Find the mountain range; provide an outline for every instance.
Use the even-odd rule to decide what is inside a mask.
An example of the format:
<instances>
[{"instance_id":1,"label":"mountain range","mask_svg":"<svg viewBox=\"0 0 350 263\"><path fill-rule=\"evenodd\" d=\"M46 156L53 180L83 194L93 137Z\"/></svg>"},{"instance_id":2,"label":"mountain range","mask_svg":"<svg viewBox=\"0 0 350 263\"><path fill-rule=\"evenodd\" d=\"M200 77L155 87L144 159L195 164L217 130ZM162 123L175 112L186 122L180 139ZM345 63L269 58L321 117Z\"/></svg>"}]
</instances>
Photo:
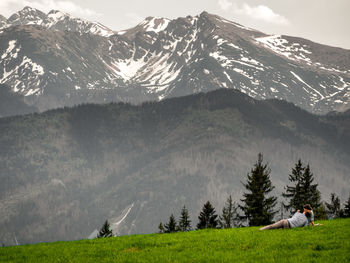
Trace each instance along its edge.
<instances>
[{"instance_id":1,"label":"mountain range","mask_svg":"<svg viewBox=\"0 0 350 263\"><path fill-rule=\"evenodd\" d=\"M242 185L257 159L258 152L262 153L271 170L271 181L276 188L272 194L280 198L285 186L289 183L288 176L299 157L305 165L309 163L323 200L328 200L331 193L336 193L343 200L348 199L350 180L350 112L328 114L324 116L315 115L282 100L256 100L237 90L229 89L221 89L210 92L197 94L134 105L126 103L88 104L38 113L0 119L0 241L7 245L14 244L16 239L20 244L49 241L81 239L94 236L105 220L110 221L115 234L156 233L159 221L166 222L172 212L177 218L184 204L189 209L192 222L196 225L198 215L204 203L210 200L219 214L229 194L238 203L244 192Z\"/></svg>"},{"instance_id":2,"label":"mountain range","mask_svg":"<svg viewBox=\"0 0 350 263\"><path fill-rule=\"evenodd\" d=\"M89 22L59 11L53 10L46 14L32 7L27 7L7 18L0 16L0 83L4 93L14 93L20 101L34 111L44 111L49 109L86 103L130 102L137 103L187 95L223 88L236 89L256 99L278 98L291 102L313 113L324 114L333 111L344 111L349 109L350 87L350 50L318 44L306 39L282 35L271 35L252 29L218 16L204 12L197 16L188 16L170 20L165 18L149 17L134 27L123 31L114 31L96 22ZM11 112L0 112L0 116L23 114L19 109Z\"/></svg>"},{"instance_id":3,"label":"mountain range","mask_svg":"<svg viewBox=\"0 0 350 263\"><path fill-rule=\"evenodd\" d=\"M106 219L110 220L114 232L120 235L127 234L156 232L160 221L165 222L173 212L177 216L183 204L189 209L193 226L203 204L209 199L219 213L229 194L238 203L244 191L242 185L261 151L271 170L271 179L275 189L273 193L280 198L295 163L300 157L305 164L309 163L324 200L334 191L343 199L349 196L350 166L350 50L318 44L306 39L282 35L269 35L206 12L197 15L172 19L149 17L134 27L123 31L115 31L99 23L87 21L56 10L45 13L28 6L8 18L0 17L0 241L7 245L62 240L69 240L93 237Z\"/></svg>"}]
</instances>

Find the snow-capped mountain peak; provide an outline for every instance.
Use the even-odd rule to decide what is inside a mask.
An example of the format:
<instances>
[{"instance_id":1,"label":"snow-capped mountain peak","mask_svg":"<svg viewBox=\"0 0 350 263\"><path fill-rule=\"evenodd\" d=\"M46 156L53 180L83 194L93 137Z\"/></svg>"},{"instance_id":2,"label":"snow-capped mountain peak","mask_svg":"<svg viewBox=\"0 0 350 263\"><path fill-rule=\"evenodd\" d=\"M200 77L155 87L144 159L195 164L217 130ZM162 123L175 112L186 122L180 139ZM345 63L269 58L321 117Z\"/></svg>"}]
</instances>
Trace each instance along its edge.
<instances>
[{"instance_id":1,"label":"snow-capped mountain peak","mask_svg":"<svg viewBox=\"0 0 350 263\"><path fill-rule=\"evenodd\" d=\"M169 19L157 17L148 17L141 23L140 24L144 29L147 33L148 32L152 31L157 33L164 30L168 25L171 20Z\"/></svg>"},{"instance_id":2,"label":"snow-capped mountain peak","mask_svg":"<svg viewBox=\"0 0 350 263\"><path fill-rule=\"evenodd\" d=\"M9 26L14 25L25 25L34 24L41 25L45 18L46 18L46 14L37 9L26 6L21 10L14 14L8 18L7 22Z\"/></svg>"},{"instance_id":3,"label":"snow-capped mountain peak","mask_svg":"<svg viewBox=\"0 0 350 263\"><path fill-rule=\"evenodd\" d=\"M64 12L56 10L52 10L47 14L47 18L51 20L52 22L56 22L57 24L57 22L65 19L66 17L70 17L70 15Z\"/></svg>"},{"instance_id":4,"label":"snow-capped mountain peak","mask_svg":"<svg viewBox=\"0 0 350 263\"><path fill-rule=\"evenodd\" d=\"M11 24L0 32L0 83L8 85L12 91L27 97L32 104L41 106L40 110L45 110L57 96L55 107L78 104L85 102L127 101L136 103L147 100L155 100L224 88L234 88L252 97L259 99L275 98L287 100L312 112L325 113L329 111L346 109L350 107L350 51L318 44L305 39L281 35L268 35L218 16L204 12L199 15L170 19L155 17L148 17L136 26L116 33L97 22L89 22L53 9L42 20L39 27L28 26L12 29ZM18 16L34 21L33 10L27 8L13 20L19 20ZM50 97L50 103L42 102L46 97Z\"/></svg>"},{"instance_id":5,"label":"snow-capped mountain peak","mask_svg":"<svg viewBox=\"0 0 350 263\"><path fill-rule=\"evenodd\" d=\"M37 9L33 8L27 6L21 10L11 16L8 20L0 19L0 29L9 27L17 25L38 25L48 29L54 30L65 31L72 31L82 33L87 33L99 35L107 37L113 35L115 32L103 25L97 22L92 22L77 18L73 16L68 13L57 10L51 10L46 14Z\"/></svg>"}]
</instances>

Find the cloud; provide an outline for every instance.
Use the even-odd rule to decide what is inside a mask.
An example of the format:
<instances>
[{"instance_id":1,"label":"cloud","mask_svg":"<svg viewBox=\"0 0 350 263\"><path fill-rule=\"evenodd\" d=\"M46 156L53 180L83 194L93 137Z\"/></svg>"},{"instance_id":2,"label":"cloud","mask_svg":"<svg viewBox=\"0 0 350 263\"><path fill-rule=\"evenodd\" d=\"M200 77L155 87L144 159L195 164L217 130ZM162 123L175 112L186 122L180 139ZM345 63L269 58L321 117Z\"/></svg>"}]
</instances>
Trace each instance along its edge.
<instances>
[{"instance_id":1,"label":"cloud","mask_svg":"<svg viewBox=\"0 0 350 263\"><path fill-rule=\"evenodd\" d=\"M126 13L125 15L128 21L128 24L132 24L133 25L138 24L144 20L144 17L143 17L138 14L133 12L128 12L130 13Z\"/></svg>"},{"instance_id":2,"label":"cloud","mask_svg":"<svg viewBox=\"0 0 350 263\"><path fill-rule=\"evenodd\" d=\"M252 7L245 3L244 3L242 8L236 12L240 12L248 16L252 17L256 19L265 21L271 23L278 24L282 24L286 25L290 23L289 22L284 16L277 14L271 9L268 7L264 5L260 5Z\"/></svg>"},{"instance_id":3,"label":"cloud","mask_svg":"<svg viewBox=\"0 0 350 263\"><path fill-rule=\"evenodd\" d=\"M18 11L17 8L21 8L21 5L19 5L18 1L14 0L1 0L0 3L0 14L3 15L7 17L14 13L14 12Z\"/></svg>"},{"instance_id":4,"label":"cloud","mask_svg":"<svg viewBox=\"0 0 350 263\"><path fill-rule=\"evenodd\" d=\"M47 12L54 9L56 10L65 11L65 12L80 16L85 16L89 17L100 16L100 14L90 9L86 8L84 8L78 5L71 1L65 1L43 0L38 0L34 1L28 0L21 0L25 3L24 4Z\"/></svg>"},{"instance_id":5,"label":"cloud","mask_svg":"<svg viewBox=\"0 0 350 263\"><path fill-rule=\"evenodd\" d=\"M125 30L134 27L139 24L146 19L137 13L133 12L127 12L123 14L125 15L124 16L123 23L122 22L119 26L120 29Z\"/></svg>"},{"instance_id":6,"label":"cloud","mask_svg":"<svg viewBox=\"0 0 350 263\"><path fill-rule=\"evenodd\" d=\"M218 3L221 9L225 11L227 11L232 5L232 3L227 0L219 0Z\"/></svg>"},{"instance_id":7,"label":"cloud","mask_svg":"<svg viewBox=\"0 0 350 263\"><path fill-rule=\"evenodd\" d=\"M58 10L66 12L77 16L88 17L98 17L102 15L93 10L86 8L80 6L71 1L59 0L60 1L50 0L0 0L0 9L3 15L8 16L22 9L23 7L28 6L38 9L45 12L49 12L51 10Z\"/></svg>"},{"instance_id":8,"label":"cloud","mask_svg":"<svg viewBox=\"0 0 350 263\"><path fill-rule=\"evenodd\" d=\"M290 23L287 18L279 14L275 13L272 9L265 5L263 5L251 6L246 3L244 3L240 6L235 3L230 2L227 0L218 0L218 4L223 11L233 13L233 14L245 16L253 19L262 21L273 24L285 25L289 25Z\"/></svg>"}]
</instances>

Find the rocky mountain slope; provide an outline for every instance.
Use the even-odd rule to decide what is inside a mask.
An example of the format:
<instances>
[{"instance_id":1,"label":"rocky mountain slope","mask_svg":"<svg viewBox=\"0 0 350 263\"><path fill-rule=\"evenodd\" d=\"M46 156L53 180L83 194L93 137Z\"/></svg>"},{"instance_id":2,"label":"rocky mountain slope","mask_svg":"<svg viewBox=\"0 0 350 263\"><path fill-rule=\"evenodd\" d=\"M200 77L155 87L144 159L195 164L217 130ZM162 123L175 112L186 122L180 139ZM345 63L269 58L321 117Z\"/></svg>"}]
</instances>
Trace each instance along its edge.
<instances>
[{"instance_id":1,"label":"rocky mountain slope","mask_svg":"<svg viewBox=\"0 0 350 263\"><path fill-rule=\"evenodd\" d=\"M99 103L114 101L120 101L136 103L186 95L223 88L231 88L239 90L256 99L278 98L291 102L309 111L322 114L331 111L342 111L349 108L350 88L350 50L321 45L305 39L287 36L268 35L215 15L204 12L197 16L190 16L171 20L163 18L148 17L136 27L123 31L115 32L97 23L87 22L58 11L52 11L46 14L32 8L27 7L8 18L0 17L0 83L5 84L11 88L12 92L21 94L27 104L43 110L89 102Z\"/></svg>"},{"instance_id":2,"label":"rocky mountain slope","mask_svg":"<svg viewBox=\"0 0 350 263\"><path fill-rule=\"evenodd\" d=\"M15 236L19 243L77 239L86 238L108 218L117 234L146 233L155 232L160 221L167 221L171 213L178 215L181 207L186 204L190 212L193 222L197 222L197 216L204 202L210 200L219 212L229 194L238 202L242 198L243 188L242 184L257 158L257 153L262 152L272 171L271 180L276 188L273 194L280 197L292 168L300 157L304 163L309 163L324 200L328 199L331 192L337 193L344 200L348 198L350 178L350 115L337 113L326 116L313 115L287 102L278 100L256 100L236 90L221 89L208 93L176 98L134 106L127 104L85 105L23 116L0 119L0 230L0 240L7 245L14 244Z\"/></svg>"}]
</instances>

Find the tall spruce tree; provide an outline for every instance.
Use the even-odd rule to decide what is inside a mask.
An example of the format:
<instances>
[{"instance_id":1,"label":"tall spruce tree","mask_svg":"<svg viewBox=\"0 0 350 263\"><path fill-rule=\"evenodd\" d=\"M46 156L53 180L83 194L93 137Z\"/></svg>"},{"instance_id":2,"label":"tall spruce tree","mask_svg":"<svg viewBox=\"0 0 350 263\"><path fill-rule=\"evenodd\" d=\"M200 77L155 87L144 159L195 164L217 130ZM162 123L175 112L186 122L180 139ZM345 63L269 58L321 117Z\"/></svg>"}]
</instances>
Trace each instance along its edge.
<instances>
[{"instance_id":1,"label":"tall spruce tree","mask_svg":"<svg viewBox=\"0 0 350 263\"><path fill-rule=\"evenodd\" d=\"M218 225L218 218L217 220L218 215L216 213L215 209L208 200L204 205L201 212L200 213L199 217L198 215L199 222L197 225L197 229L214 228L216 228Z\"/></svg>"},{"instance_id":2,"label":"tall spruce tree","mask_svg":"<svg viewBox=\"0 0 350 263\"><path fill-rule=\"evenodd\" d=\"M235 203L233 203L231 195L230 195L227 200L225 206L223 207L222 214L219 218L219 223L222 229L223 228L227 228L238 227L240 221L237 209L238 208Z\"/></svg>"},{"instance_id":3,"label":"tall spruce tree","mask_svg":"<svg viewBox=\"0 0 350 263\"><path fill-rule=\"evenodd\" d=\"M274 216L278 212L273 210L276 204L277 198L273 196L267 197L267 195L275 188L272 185L270 178L270 174L271 170L268 168L267 164L263 164L263 156L260 152L258 155L258 160L251 172L247 174L247 183L243 184L247 192L243 194L244 199L241 199L244 205L239 205L239 207L243 212L244 214L241 219L248 220L249 226L255 226L271 224Z\"/></svg>"},{"instance_id":4,"label":"tall spruce tree","mask_svg":"<svg viewBox=\"0 0 350 263\"><path fill-rule=\"evenodd\" d=\"M175 218L173 214L172 213L169 219L169 222L168 223L164 225L164 231L165 233L169 233L176 232L177 230L177 226Z\"/></svg>"},{"instance_id":5,"label":"tall spruce tree","mask_svg":"<svg viewBox=\"0 0 350 263\"><path fill-rule=\"evenodd\" d=\"M97 236L97 238L112 237L113 237L113 233L111 229L110 230L110 225L107 219L104 223Z\"/></svg>"},{"instance_id":6,"label":"tall spruce tree","mask_svg":"<svg viewBox=\"0 0 350 263\"><path fill-rule=\"evenodd\" d=\"M317 188L318 184L313 184L314 179L314 175L311 171L309 164L308 164L305 169L302 178L301 184L302 194L302 198L304 202L304 204L309 204L311 205L313 209L317 210L321 203L320 193Z\"/></svg>"},{"instance_id":7,"label":"tall spruce tree","mask_svg":"<svg viewBox=\"0 0 350 263\"><path fill-rule=\"evenodd\" d=\"M191 230L191 222L187 208L184 206L183 206L180 217L179 221L178 226L179 231L186 232Z\"/></svg>"},{"instance_id":8,"label":"tall spruce tree","mask_svg":"<svg viewBox=\"0 0 350 263\"><path fill-rule=\"evenodd\" d=\"M338 196L334 193L331 193L331 201L330 203L326 203L327 213L329 218L339 218L340 216L340 200Z\"/></svg>"},{"instance_id":9,"label":"tall spruce tree","mask_svg":"<svg viewBox=\"0 0 350 263\"><path fill-rule=\"evenodd\" d=\"M349 197L347 201L344 206L344 216L348 218L350 217L350 194Z\"/></svg>"},{"instance_id":10,"label":"tall spruce tree","mask_svg":"<svg viewBox=\"0 0 350 263\"><path fill-rule=\"evenodd\" d=\"M314 210L317 217L317 212L320 205L320 193L317 188L318 184L313 184L314 179L314 175L311 171L309 164L305 167L303 165L300 158L293 169L292 167L292 174L289 175L289 181L294 185L290 186L288 184L285 188L286 192L281 194L284 198L289 199L285 205L286 210L291 214L298 210L302 209L303 205L310 204Z\"/></svg>"},{"instance_id":11,"label":"tall spruce tree","mask_svg":"<svg viewBox=\"0 0 350 263\"><path fill-rule=\"evenodd\" d=\"M301 197L301 183L303 174L305 169L302 164L301 160L300 158L296 164L295 163L295 168L292 168L292 174L289 175L289 181L294 184L296 185L292 186L288 186L288 184L285 188L286 192L281 194L284 198L289 199L289 203L284 205L287 211L295 211L299 209L305 204Z\"/></svg>"}]
</instances>

